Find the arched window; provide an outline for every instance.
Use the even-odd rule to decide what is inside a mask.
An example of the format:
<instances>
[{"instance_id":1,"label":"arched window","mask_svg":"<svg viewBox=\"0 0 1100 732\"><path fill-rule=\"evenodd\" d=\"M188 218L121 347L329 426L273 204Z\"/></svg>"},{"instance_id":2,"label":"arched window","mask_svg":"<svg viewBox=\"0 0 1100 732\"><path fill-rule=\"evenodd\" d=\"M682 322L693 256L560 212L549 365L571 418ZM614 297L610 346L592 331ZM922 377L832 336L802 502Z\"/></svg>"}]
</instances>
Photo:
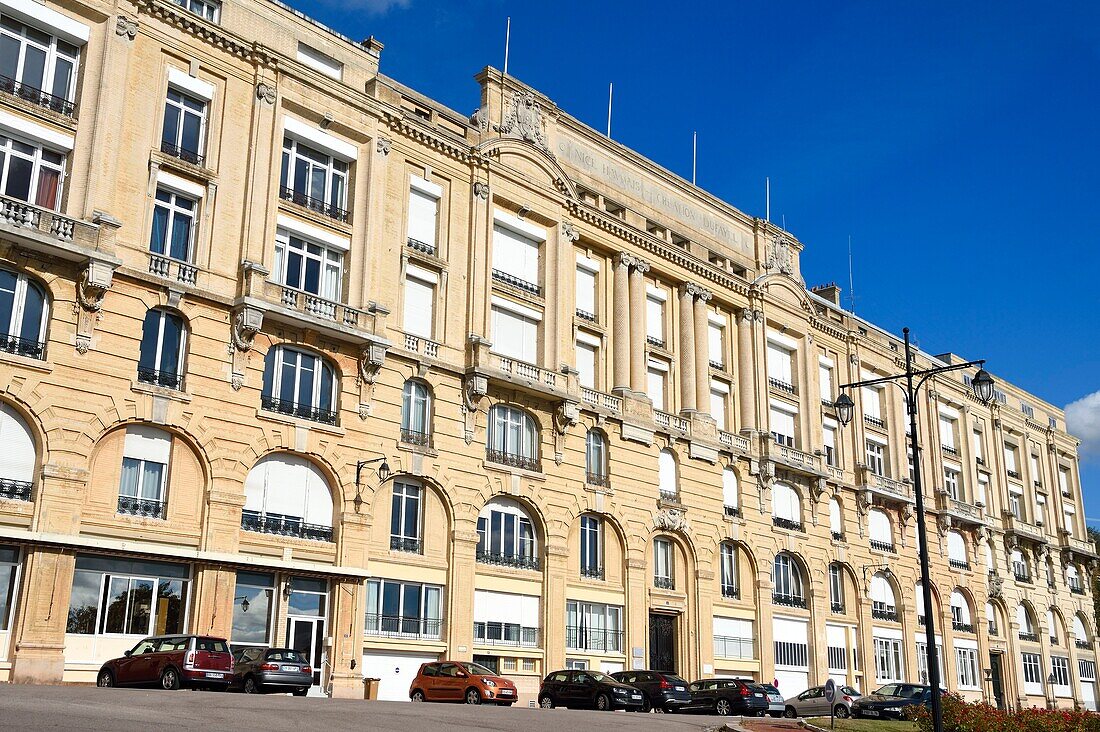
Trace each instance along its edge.
<instances>
[{"instance_id":1,"label":"arched window","mask_svg":"<svg viewBox=\"0 0 1100 732\"><path fill-rule=\"evenodd\" d=\"M1030 566L1026 558L1020 550L1012 550L1010 557L1013 574L1016 579L1023 582L1031 582L1031 577Z\"/></svg>"},{"instance_id":2,"label":"arched window","mask_svg":"<svg viewBox=\"0 0 1100 732\"><path fill-rule=\"evenodd\" d=\"M401 430L401 440L409 444L430 446L432 442L431 415L431 397L428 387L424 382L414 379L409 379L404 383L402 395Z\"/></svg>"},{"instance_id":3,"label":"arched window","mask_svg":"<svg viewBox=\"0 0 1100 732\"><path fill-rule=\"evenodd\" d=\"M1052 609L1048 609L1046 613L1046 620L1051 646L1057 646L1061 644L1061 634L1059 631L1059 624L1055 614Z\"/></svg>"},{"instance_id":4,"label":"arched window","mask_svg":"<svg viewBox=\"0 0 1100 732\"><path fill-rule=\"evenodd\" d=\"M0 498L27 501L31 500L31 493L37 460L36 447L30 428L19 414L9 405L0 402L0 443L3 447L0 451Z\"/></svg>"},{"instance_id":5,"label":"arched window","mask_svg":"<svg viewBox=\"0 0 1100 732\"><path fill-rule=\"evenodd\" d=\"M1016 617L1019 628L1019 639L1023 641L1035 642L1037 643L1039 639L1032 616L1025 605L1019 604L1016 610Z\"/></svg>"},{"instance_id":6,"label":"arched window","mask_svg":"<svg viewBox=\"0 0 1100 732\"><path fill-rule=\"evenodd\" d=\"M23 274L0 268L0 350L36 359L43 359L45 352L45 328L48 316L48 307L45 290L40 285Z\"/></svg>"},{"instance_id":7,"label":"arched window","mask_svg":"<svg viewBox=\"0 0 1100 732\"><path fill-rule=\"evenodd\" d=\"M534 524L526 510L517 502L504 498L497 498L488 502L479 514L477 525L478 536L477 561L484 563L536 570L540 567Z\"/></svg>"},{"instance_id":8,"label":"arched window","mask_svg":"<svg viewBox=\"0 0 1100 732\"><path fill-rule=\"evenodd\" d=\"M797 530L802 530L800 498L796 490L787 484L778 482L773 485L772 493L773 507L773 524L782 528Z\"/></svg>"},{"instance_id":9,"label":"arched window","mask_svg":"<svg viewBox=\"0 0 1100 732\"><path fill-rule=\"evenodd\" d=\"M970 569L965 542L961 533L952 530L947 532L947 543L949 564L952 568L961 569Z\"/></svg>"},{"instance_id":10,"label":"arched window","mask_svg":"<svg viewBox=\"0 0 1100 732\"><path fill-rule=\"evenodd\" d=\"M879 509L871 509L868 513L870 544L871 548L877 550L891 552L895 551L890 520L885 512Z\"/></svg>"},{"instance_id":11,"label":"arched window","mask_svg":"<svg viewBox=\"0 0 1100 732\"><path fill-rule=\"evenodd\" d=\"M961 591L954 589L950 596L950 602L953 630L965 632L974 632L971 616L969 603Z\"/></svg>"},{"instance_id":12,"label":"arched window","mask_svg":"<svg viewBox=\"0 0 1100 732\"><path fill-rule=\"evenodd\" d=\"M916 612L918 619L918 625L922 627L925 625L926 621L923 590L923 584L918 581L915 586L915 600ZM936 598L933 594L933 612L937 613L936 604Z\"/></svg>"},{"instance_id":13,"label":"arched window","mask_svg":"<svg viewBox=\"0 0 1100 732\"><path fill-rule=\"evenodd\" d=\"M667 449L662 449L659 454L658 466L659 470L659 491L662 498L675 498L678 494L678 477L676 460L673 453Z\"/></svg>"},{"instance_id":14,"label":"arched window","mask_svg":"<svg viewBox=\"0 0 1100 732\"><path fill-rule=\"evenodd\" d=\"M267 456L258 461L246 478L245 485L246 502L242 516L242 528L248 531L277 534L321 541L332 541L333 499L328 482L316 465L302 457L285 452Z\"/></svg>"},{"instance_id":15,"label":"arched window","mask_svg":"<svg viewBox=\"0 0 1100 732\"><path fill-rule=\"evenodd\" d=\"M996 572L992 550L990 544L986 543L983 548L983 550L987 571L992 572Z\"/></svg>"},{"instance_id":16,"label":"arched window","mask_svg":"<svg viewBox=\"0 0 1100 732\"><path fill-rule=\"evenodd\" d=\"M806 608L803 579L797 562L789 554L781 553L775 556L773 564L773 604Z\"/></svg>"},{"instance_id":17,"label":"arched window","mask_svg":"<svg viewBox=\"0 0 1100 732\"><path fill-rule=\"evenodd\" d=\"M834 562L829 565L829 584L830 604L831 612L837 613L841 613L845 612L844 570L840 564Z\"/></svg>"},{"instance_id":18,"label":"arched window","mask_svg":"<svg viewBox=\"0 0 1100 732\"><path fill-rule=\"evenodd\" d=\"M608 474L608 455L606 438L600 430L590 429L586 435L586 482L592 485L605 486L609 485Z\"/></svg>"},{"instance_id":19,"label":"arched window","mask_svg":"<svg viewBox=\"0 0 1100 732\"><path fill-rule=\"evenodd\" d=\"M522 409L499 404L490 408L487 453L487 459L494 462L534 471L541 471L538 448L538 432L534 419Z\"/></svg>"},{"instance_id":20,"label":"arched window","mask_svg":"<svg viewBox=\"0 0 1100 732\"><path fill-rule=\"evenodd\" d=\"M722 478L724 514L728 516L740 516L739 495L739 487L737 477L735 472L732 467L728 467L723 470Z\"/></svg>"},{"instance_id":21,"label":"arched window","mask_svg":"<svg viewBox=\"0 0 1100 732\"><path fill-rule=\"evenodd\" d=\"M895 622L899 621L896 605L895 593L885 573L877 572L872 577L871 583L872 617L876 619Z\"/></svg>"},{"instance_id":22,"label":"arched window","mask_svg":"<svg viewBox=\"0 0 1100 732\"><path fill-rule=\"evenodd\" d=\"M985 608L987 622L989 635L995 637L1000 635L1000 629L999 614L993 604L987 602Z\"/></svg>"},{"instance_id":23,"label":"arched window","mask_svg":"<svg viewBox=\"0 0 1100 732\"><path fill-rule=\"evenodd\" d=\"M416 481L401 478L393 480L391 496L391 523L390 550L420 554L423 550L422 533L423 511L423 487Z\"/></svg>"},{"instance_id":24,"label":"arched window","mask_svg":"<svg viewBox=\"0 0 1100 732\"><path fill-rule=\"evenodd\" d=\"M1079 572L1077 565L1072 563L1067 566L1066 573L1067 583L1071 591L1076 594L1083 594L1083 588Z\"/></svg>"},{"instance_id":25,"label":"arched window","mask_svg":"<svg viewBox=\"0 0 1100 732\"><path fill-rule=\"evenodd\" d=\"M830 500L829 508L830 510L830 527L833 540L842 540L844 536L844 530L841 506L838 499L834 498Z\"/></svg>"},{"instance_id":26,"label":"arched window","mask_svg":"<svg viewBox=\"0 0 1100 732\"><path fill-rule=\"evenodd\" d=\"M179 391L183 388L184 358L186 350L186 330L183 319L178 315L155 307L147 312L144 320L138 367L138 381L145 383L160 386Z\"/></svg>"},{"instance_id":27,"label":"arched window","mask_svg":"<svg viewBox=\"0 0 1100 732\"><path fill-rule=\"evenodd\" d=\"M604 532L603 519L597 515L585 514L580 517L580 576L596 579L604 579L603 553L604 541Z\"/></svg>"},{"instance_id":28,"label":"arched window","mask_svg":"<svg viewBox=\"0 0 1100 732\"><path fill-rule=\"evenodd\" d=\"M1075 647L1086 649L1091 648L1091 637L1085 623L1080 615L1075 615L1073 621L1073 631L1075 638Z\"/></svg>"},{"instance_id":29,"label":"arched window","mask_svg":"<svg viewBox=\"0 0 1100 732\"><path fill-rule=\"evenodd\" d=\"M278 345L269 350L265 358L265 371L261 405L263 409L332 425L337 423L337 393L338 383L335 370L328 361L317 355L293 347Z\"/></svg>"},{"instance_id":30,"label":"arched window","mask_svg":"<svg viewBox=\"0 0 1100 732\"><path fill-rule=\"evenodd\" d=\"M723 597L735 599L739 597L738 566L738 554L737 547L729 542L723 542L720 546L721 578L721 588Z\"/></svg>"},{"instance_id":31,"label":"arched window","mask_svg":"<svg viewBox=\"0 0 1100 732\"><path fill-rule=\"evenodd\" d=\"M118 513L164 519L166 511L166 497L172 441L171 435L162 430L142 425L132 425L126 429L119 489Z\"/></svg>"}]
</instances>

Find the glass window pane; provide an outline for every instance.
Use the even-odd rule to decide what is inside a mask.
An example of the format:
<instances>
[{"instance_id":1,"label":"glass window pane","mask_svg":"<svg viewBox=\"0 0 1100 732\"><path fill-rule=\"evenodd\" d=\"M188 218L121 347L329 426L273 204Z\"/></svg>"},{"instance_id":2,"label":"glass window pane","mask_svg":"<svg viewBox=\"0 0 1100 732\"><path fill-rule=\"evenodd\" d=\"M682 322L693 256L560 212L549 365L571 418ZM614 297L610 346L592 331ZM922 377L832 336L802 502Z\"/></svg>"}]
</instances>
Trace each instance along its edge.
<instances>
[{"instance_id":1,"label":"glass window pane","mask_svg":"<svg viewBox=\"0 0 1100 732\"><path fill-rule=\"evenodd\" d=\"M167 232L169 217L168 209L158 205L154 209L151 234L150 235L150 251L156 254L165 254L165 245L167 238Z\"/></svg>"},{"instance_id":2,"label":"glass window pane","mask_svg":"<svg viewBox=\"0 0 1100 732\"><path fill-rule=\"evenodd\" d=\"M180 367L179 360L182 335L182 321L179 317L169 314L163 314L163 332L161 340L161 353L159 365L159 371L170 374L180 374Z\"/></svg>"},{"instance_id":3,"label":"glass window pane","mask_svg":"<svg viewBox=\"0 0 1100 732\"><path fill-rule=\"evenodd\" d=\"M183 150L197 154L200 152L201 138L201 119L197 114L186 113L183 118L183 125L180 146Z\"/></svg>"},{"instance_id":4,"label":"glass window pane","mask_svg":"<svg viewBox=\"0 0 1100 732\"><path fill-rule=\"evenodd\" d=\"M134 634L144 634L149 632L150 624L153 587L153 581L134 579L130 584L129 610L127 614L126 632Z\"/></svg>"},{"instance_id":5,"label":"glass window pane","mask_svg":"<svg viewBox=\"0 0 1100 732\"><path fill-rule=\"evenodd\" d=\"M67 622L66 632L80 634L94 634L96 630L96 622L102 578L102 573L97 572L75 571Z\"/></svg>"},{"instance_id":6,"label":"glass window pane","mask_svg":"<svg viewBox=\"0 0 1100 732\"><path fill-rule=\"evenodd\" d=\"M146 461L143 465L143 474L141 484L141 493L140 498L148 500L160 500L163 476L165 467L163 464L154 462Z\"/></svg>"},{"instance_id":7,"label":"glass window pane","mask_svg":"<svg viewBox=\"0 0 1100 732\"><path fill-rule=\"evenodd\" d=\"M124 458L122 466L119 491L120 496L131 497L137 497L139 481L141 469L141 461L131 458Z\"/></svg>"},{"instance_id":8,"label":"glass window pane","mask_svg":"<svg viewBox=\"0 0 1100 732\"><path fill-rule=\"evenodd\" d=\"M181 580L167 580L163 579L159 581L156 611L156 621L153 632L157 634L183 633L184 629L184 590L186 583Z\"/></svg>"},{"instance_id":9,"label":"glass window pane","mask_svg":"<svg viewBox=\"0 0 1100 732\"><path fill-rule=\"evenodd\" d=\"M7 77L14 80L16 76L19 56L20 45L19 41L9 36L5 35L0 37L0 75Z\"/></svg>"},{"instance_id":10,"label":"glass window pane","mask_svg":"<svg viewBox=\"0 0 1100 732\"><path fill-rule=\"evenodd\" d=\"M176 212L173 217L172 234L170 252L169 256L175 259L183 261L190 261L190 252L191 230L193 218L189 213Z\"/></svg>"},{"instance_id":11,"label":"glass window pane","mask_svg":"<svg viewBox=\"0 0 1100 732\"><path fill-rule=\"evenodd\" d=\"M42 332L43 316L45 305L44 295L37 287L28 282L23 307L23 316L19 334L21 338L31 341L41 341ZM3 314L2 306L0 306L0 328L7 323Z\"/></svg>"},{"instance_id":12,"label":"glass window pane","mask_svg":"<svg viewBox=\"0 0 1100 732\"><path fill-rule=\"evenodd\" d=\"M180 109L172 104L166 104L162 133L162 142L172 145L176 145L180 119ZM171 92L169 96L171 99Z\"/></svg>"},{"instance_id":13,"label":"glass window pane","mask_svg":"<svg viewBox=\"0 0 1100 732\"><path fill-rule=\"evenodd\" d=\"M103 626L103 633L125 633L126 609L129 596L129 577L112 577L108 576L109 583L105 600L105 616Z\"/></svg>"},{"instance_id":14,"label":"glass window pane","mask_svg":"<svg viewBox=\"0 0 1100 732\"><path fill-rule=\"evenodd\" d=\"M7 177L3 193L9 196L26 202L30 202L30 195L32 175L32 161L21 157L10 156Z\"/></svg>"},{"instance_id":15,"label":"glass window pane","mask_svg":"<svg viewBox=\"0 0 1100 732\"><path fill-rule=\"evenodd\" d=\"M21 82L26 86L35 89L42 90L44 78L46 54L44 50L30 46L25 47L23 68L21 76Z\"/></svg>"},{"instance_id":16,"label":"glass window pane","mask_svg":"<svg viewBox=\"0 0 1100 732\"><path fill-rule=\"evenodd\" d=\"M55 65L54 76L52 85L51 94L62 99L68 100L70 95L70 91L74 65L71 61L61 58L57 58Z\"/></svg>"},{"instance_id":17,"label":"glass window pane","mask_svg":"<svg viewBox=\"0 0 1100 732\"><path fill-rule=\"evenodd\" d=\"M237 584L235 594L231 640L235 643L253 643L264 644L269 642L270 611L273 593L273 589ZM244 608L244 600L248 601L247 612Z\"/></svg>"}]
</instances>

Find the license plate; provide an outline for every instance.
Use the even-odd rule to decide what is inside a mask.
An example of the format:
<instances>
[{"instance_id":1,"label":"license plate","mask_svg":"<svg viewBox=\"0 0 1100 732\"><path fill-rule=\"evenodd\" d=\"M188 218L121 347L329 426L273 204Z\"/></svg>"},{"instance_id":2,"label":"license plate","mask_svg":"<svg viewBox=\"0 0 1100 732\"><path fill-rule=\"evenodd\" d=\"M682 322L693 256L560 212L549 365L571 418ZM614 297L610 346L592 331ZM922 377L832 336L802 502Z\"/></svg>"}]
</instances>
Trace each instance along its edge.
<instances>
[{"instance_id":1,"label":"license plate","mask_svg":"<svg viewBox=\"0 0 1100 732\"><path fill-rule=\"evenodd\" d=\"M279 670L286 672L300 672L300 667L291 665L283 665Z\"/></svg>"},{"instance_id":2,"label":"license plate","mask_svg":"<svg viewBox=\"0 0 1100 732\"><path fill-rule=\"evenodd\" d=\"M875 710L865 710L861 711L862 715L874 717L879 716L879 712Z\"/></svg>"},{"instance_id":3,"label":"license plate","mask_svg":"<svg viewBox=\"0 0 1100 732\"><path fill-rule=\"evenodd\" d=\"M758 698L762 698L764 695L761 693L754 693L754 697Z\"/></svg>"},{"instance_id":4,"label":"license plate","mask_svg":"<svg viewBox=\"0 0 1100 732\"><path fill-rule=\"evenodd\" d=\"M674 690L678 692L682 692L686 689L685 688L684 686L676 686Z\"/></svg>"},{"instance_id":5,"label":"license plate","mask_svg":"<svg viewBox=\"0 0 1100 732\"><path fill-rule=\"evenodd\" d=\"M641 695L639 694L632 694L630 698L639 700L641 699Z\"/></svg>"},{"instance_id":6,"label":"license plate","mask_svg":"<svg viewBox=\"0 0 1100 732\"><path fill-rule=\"evenodd\" d=\"M213 678L220 679L224 678L224 673L210 672L206 672L205 675L206 678Z\"/></svg>"},{"instance_id":7,"label":"license plate","mask_svg":"<svg viewBox=\"0 0 1100 732\"><path fill-rule=\"evenodd\" d=\"M500 695L505 696L510 696L514 693L512 689L503 689L500 691Z\"/></svg>"}]
</instances>

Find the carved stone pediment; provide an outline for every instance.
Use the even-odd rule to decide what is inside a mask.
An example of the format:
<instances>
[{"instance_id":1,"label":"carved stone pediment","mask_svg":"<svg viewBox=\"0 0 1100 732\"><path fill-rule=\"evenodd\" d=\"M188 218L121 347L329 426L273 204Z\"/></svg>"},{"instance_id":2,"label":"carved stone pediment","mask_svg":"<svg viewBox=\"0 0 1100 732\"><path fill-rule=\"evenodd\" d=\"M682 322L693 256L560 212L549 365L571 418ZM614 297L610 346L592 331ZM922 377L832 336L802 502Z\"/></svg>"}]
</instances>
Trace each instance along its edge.
<instances>
[{"instance_id":1,"label":"carved stone pediment","mask_svg":"<svg viewBox=\"0 0 1100 732\"><path fill-rule=\"evenodd\" d=\"M684 534L688 534L690 527L686 515L683 509L669 508L665 508L658 513L654 518L654 525L655 529L677 532Z\"/></svg>"},{"instance_id":2,"label":"carved stone pediment","mask_svg":"<svg viewBox=\"0 0 1100 732\"><path fill-rule=\"evenodd\" d=\"M513 135L533 144L552 158L554 157L547 142L545 130L545 123L540 106L532 93L515 91L506 109L502 122L496 126L497 131L505 135Z\"/></svg>"}]
</instances>

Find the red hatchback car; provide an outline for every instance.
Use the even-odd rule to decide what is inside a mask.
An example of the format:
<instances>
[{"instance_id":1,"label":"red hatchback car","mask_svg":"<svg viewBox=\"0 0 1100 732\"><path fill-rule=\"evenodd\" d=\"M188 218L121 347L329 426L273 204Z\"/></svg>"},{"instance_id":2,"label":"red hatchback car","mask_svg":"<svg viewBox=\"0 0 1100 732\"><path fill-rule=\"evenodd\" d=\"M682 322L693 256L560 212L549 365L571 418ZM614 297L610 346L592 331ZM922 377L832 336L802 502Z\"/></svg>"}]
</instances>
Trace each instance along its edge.
<instances>
[{"instance_id":1,"label":"red hatchback car","mask_svg":"<svg viewBox=\"0 0 1100 732\"><path fill-rule=\"evenodd\" d=\"M233 659L226 640L214 637L184 635L180 636L158 636L144 639L122 657L110 660L103 664L96 679L99 687L154 685L173 691L182 687L207 688L221 691L227 689L233 678Z\"/></svg>"}]
</instances>

